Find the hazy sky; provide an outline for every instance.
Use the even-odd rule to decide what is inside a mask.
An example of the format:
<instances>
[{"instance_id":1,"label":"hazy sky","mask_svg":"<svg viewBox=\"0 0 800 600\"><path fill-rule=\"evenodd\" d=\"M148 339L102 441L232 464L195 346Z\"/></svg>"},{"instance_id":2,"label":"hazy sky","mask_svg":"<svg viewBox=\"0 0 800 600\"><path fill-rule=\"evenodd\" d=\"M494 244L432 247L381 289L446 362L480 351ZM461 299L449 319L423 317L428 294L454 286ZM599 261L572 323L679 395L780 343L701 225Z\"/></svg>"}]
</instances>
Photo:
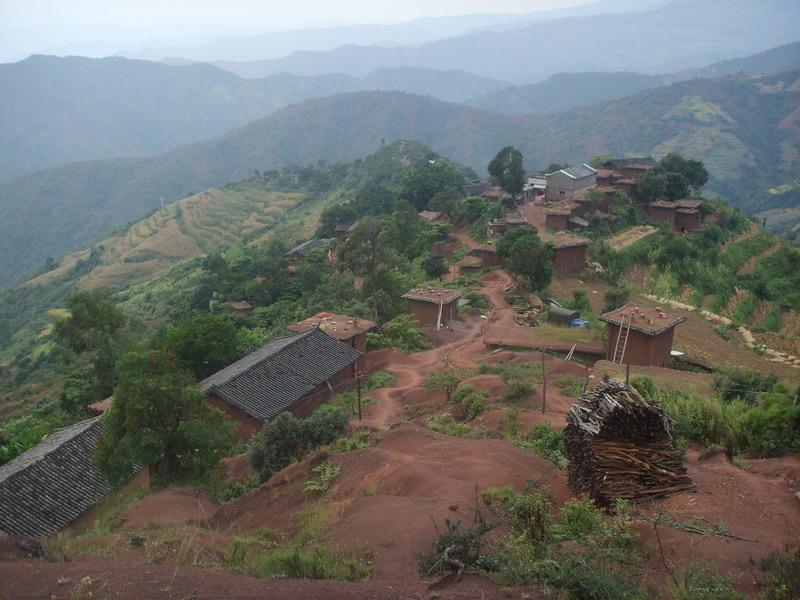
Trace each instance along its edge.
<instances>
[{"instance_id":1,"label":"hazy sky","mask_svg":"<svg viewBox=\"0 0 800 600\"><path fill-rule=\"evenodd\" d=\"M436 16L482 12L532 12L538 10L563 7L585 3L589 0L304 0L297 2L282 0L131 0L124 1L105 0L0 0L0 23L7 27L38 25L53 26L99 22L114 23L134 27L147 27L157 23L183 24L197 26L231 26L280 28L329 23L369 23L407 20L422 16Z\"/></svg>"}]
</instances>

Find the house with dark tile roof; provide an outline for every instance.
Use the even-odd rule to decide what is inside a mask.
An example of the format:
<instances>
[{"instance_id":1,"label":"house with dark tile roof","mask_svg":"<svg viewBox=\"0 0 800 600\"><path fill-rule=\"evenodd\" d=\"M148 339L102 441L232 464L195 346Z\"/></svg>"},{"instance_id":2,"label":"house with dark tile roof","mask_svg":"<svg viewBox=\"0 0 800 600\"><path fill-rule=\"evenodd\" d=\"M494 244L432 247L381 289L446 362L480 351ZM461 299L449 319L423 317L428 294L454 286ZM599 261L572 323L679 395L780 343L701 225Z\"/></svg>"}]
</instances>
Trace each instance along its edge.
<instances>
[{"instance_id":1,"label":"house with dark tile roof","mask_svg":"<svg viewBox=\"0 0 800 600\"><path fill-rule=\"evenodd\" d=\"M213 405L219 408L239 424L236 430L238 437L245 439L281 412L289 411L299 417L305 417L329 397L334 390L340 388L352 379L352 365L360 358L361 352L326 333L320 327L316 326L302 333L276 339L200 382L199 386Z\"/></svg>"},{"instance_id":2,"label":"house with dark tile roof","mask_svg":"<svg viewBox=\"0 0 800 600\"><path fill-rule=\"evenodd\" d=\"M0 467L0 531L8 534L38 537L51 535L61 530L77 519L105 497L114 487L92 463L98 440L103 433L103 426L99 416L55 431L38 444Z\"/></svg>"}]
</instances>

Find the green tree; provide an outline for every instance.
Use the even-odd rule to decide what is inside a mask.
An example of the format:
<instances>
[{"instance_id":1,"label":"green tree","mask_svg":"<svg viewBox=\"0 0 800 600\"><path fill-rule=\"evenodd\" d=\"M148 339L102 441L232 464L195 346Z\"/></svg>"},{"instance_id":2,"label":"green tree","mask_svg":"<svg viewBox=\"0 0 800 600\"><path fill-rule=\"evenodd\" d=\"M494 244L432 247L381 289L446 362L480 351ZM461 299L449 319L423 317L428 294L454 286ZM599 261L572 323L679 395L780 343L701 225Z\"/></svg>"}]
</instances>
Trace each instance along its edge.
<instances>
[{"instance_id":1,"label":"green tree","mask_svg":"<svg viewBox=\"0 0 800 600\"><path fill-rule=\"evenodd\" d=\"M373 217L365 217L359 223L339 251L339 258L342 265L348 268L356 275L364 278L364 285L363 290L371 301L373 317L380 320L380 311L381 295L388 289L383 283L385 279L390 284L392 277L389 271L396 258L396 254L387 240L385 235L386 223L384 219Z\"/></svg>"},{"instance_id":2,"label":"green tree","mask_svg":"<svg viewBox=\"0 0 800 600\"><path fill-rule=\"evenodd\" d=\"M433 393L442 389L445 392L446 400L448 404L452 401L454 393L463 380L470 376L470 372L464 369L457 369L448 364L442 371L434 372L430 374L425 384L425 388L428 393Z\"/></svg>"},{"instance_id":3,"label":"green tree","mask_svg":"<svg viewBox=\"0 0 800 600\"><path fill-rule=\"evenodd\" d=\"M554 274L554 267L551 247L541 241L535 231L528 229L520 229L507 232L496 245L498 255L506 259L507 266L510 271L527 279L531 291L540 291L548 286Z\"/></svg>"},{"instance_id":4,"label":"green tree","mask_svg":"<svg viewBox=\"0 0 800 600\"><path fill-rule=\"evenodd\" d=\"M429 210L438 211L451 217L459 201L465 196L460 189L453 187L449 187L438 192L433 196L428 204Z\"/></svg>"},{"instance_id":5,"label":"green tree","mask_svg":"<svg viewBox=\"0 0 800 600\"><path fill-rule=\"evenodd\" d=\"M153 465L165 482L180 477L199 477L218 464L231 442L231 426L220 411L210 406L201 391L191 385L192 381L190 374L178 369L172 357L164 352L136 350L124 355L119 364L119 383L115 389L113 405L104 418L105 433L98 442L95 461L100 470L116 483L130 475L135 465Z\"/></svg>"},{"instance_id":6,"label":"green tree","mask_svg":"<svg viewBox=\"0 0 800 600\"><path fill-rule=\"evenodd\" d=\"M87 352L91 353L93 366L98 384L97 394L101 397L110 395L116 380L115 364L120 346L120 335L126 324L125 314L115 303L114 296L108 289L100 289L76 293L69 298L67 307L71 315L55 324L55 335L57 340L72 350L79 353Z\"/></svg>"},{"instance_id":7,"label":"green tree","mask_svg":"<svg viewBox=\"0 0 800 600\"><path fill-rule=\"evenodd\" d=\"M237 330L233 323L223 316L206 313L200 313L182 320L170 328L165 335L164 348L174 355L178 366L191 372L200 381L235 361L240 357L237 351Z\"/></svg>"},{"instance_id":8,"label":"green tree","mask_svg":"<svg viewBox=\"0 0 800 600\"><path fill-rule=\"evenodd\" d=\"M444 275L449 272L449 270L444 257L436 255L431 255L422 260L421 266L425 272L429 277L439 279Z\"/></svg>"},{"instance_id":9,"label":"green tree","mask_svg":"<svg viewBox=\"0 0 800 600\"><path fill-rule=\"evenodd\" d=\"M523 163L523 157L520 151L511 146L507 146L499 151L495 157L488 165L488 171L494 184L501 186L506 192L512 194L517 194L521 192L525 183L525 173Z\"/></svg>"},{"instance_id":10,"label":"green tree","mask_svg":"<svg viewBox=\"0 0 800 600\"><path fill-rule=\"evenodd\" d=\"M436 194L450 188L461 189L465 178L452 162L442 158L438 158L434 160L423 160L408 169L401 182L400 188L401 196L407 200L418 210L424 209Z\"/></svg>"},{"instance_id":11,"label":"green tree","mask_svg":"<svg viewBox=\"0 0 800 600\"><path fill-rule=\"evenodd\" d=\"M709 174L702 161L684 158L677 154L671 153L659 160L658 169L665 173L673 173L680 174L691 188L695 191L698 191L708 182Z\"/></svg>"},{"instance_id":12,"label":"green tree","mask_svg":"<svg viewBox=\"0 0 800 600\"><path fill-rule=\"evenodd\" d=\"M604 296L604 306L603 311L604 313L612 311L623 306L628 302L630 295L629 290L619 287L612 288L607 291Z\"/></svg>"}]
</instances>

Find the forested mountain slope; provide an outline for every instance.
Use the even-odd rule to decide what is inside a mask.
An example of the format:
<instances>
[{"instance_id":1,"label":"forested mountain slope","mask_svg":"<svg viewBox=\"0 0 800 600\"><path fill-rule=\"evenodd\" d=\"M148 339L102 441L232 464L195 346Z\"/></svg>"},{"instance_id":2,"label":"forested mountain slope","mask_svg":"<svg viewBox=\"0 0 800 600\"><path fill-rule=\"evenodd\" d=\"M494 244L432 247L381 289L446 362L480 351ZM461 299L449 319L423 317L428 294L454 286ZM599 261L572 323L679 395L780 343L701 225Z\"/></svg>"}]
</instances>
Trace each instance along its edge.
<instances>
[{"instance_id":1,"label":"forested mountain slope","mask_svg":"<svg viewBox=\"0 0 800 600\"><path fill-rule=\"evenodd\" d=\"M388 92L366 92L316 99L290 107L213 140L186 146L159 157L88 162L40 172L0 186L0 281L6 285L41 266L47 256L58 256L103 237L109 230L156 209L160 196L172 201L196 191L246 177L253 170L325 160L346 162L378 150L382 140L416 139L482 173L498 148L512 143L524 152L527 168L543 168L552 161L583 161L600 154L652 154L658 157L672 151L703 159L713 175L707 191L722 194L733 203L751 212L798 203L791 194L769 194L769 189L795 181L800 173L797 149L800 145L800 73L796 71L762 78L729 78L687 81L606 103L550 116L507 116L419 96Z\"/></svg>"},{"instance_id":2,"label":"forested mountain slope","mask_svg":"<svg viewBox=\"0 0 800 600\"><path fill-rule=\"evenodd\" d=\"M505 88L511 84L460 72L438 72L427 69L381 69L363 79L334 74L308 77L282 73L258 80L247 80L208 64L175 66L115 57L102 59L74 57L33 56L20 62L0 66L0 181L46 168L76 161L159 154L184 144L209 138L269 114L275 110L309 98L354 91L374 89L396 90L429 95L448 101L461 101L478 94Z\"/></svg>"},{"instance_id":3,"label":"forested mountain slope","mask_svg":"<svg viewBox=\"0 0 800 600\"><path fill-rule=\"evenodd\" d=\"M494 92L486 92L468 101L468 104L493 111L512 114L537 113L552 113L628 96L644 90L694 78L711 78L732 75L761 75L778 73L800 68L800 41L781 46L750 56L718 62L698 69L690 69L662 75L645 75L640 73L624 72L559 73L542 82L509 88Z\"/></svg>"}]
</instances>

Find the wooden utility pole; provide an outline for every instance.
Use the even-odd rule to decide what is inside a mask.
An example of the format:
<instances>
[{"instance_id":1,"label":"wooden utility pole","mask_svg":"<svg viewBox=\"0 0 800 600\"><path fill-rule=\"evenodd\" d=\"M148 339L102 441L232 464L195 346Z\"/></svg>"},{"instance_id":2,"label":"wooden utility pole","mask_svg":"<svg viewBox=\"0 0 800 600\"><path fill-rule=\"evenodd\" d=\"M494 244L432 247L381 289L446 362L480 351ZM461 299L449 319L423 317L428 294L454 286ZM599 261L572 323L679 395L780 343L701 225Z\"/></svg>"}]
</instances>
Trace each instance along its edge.
<instances>
[{"instance_id":1,"label":"wooden utility pole","mask_svg":"<svg viewBox=\"0 0 800 600\"><path fill-rule=\"evenodd\" d=\"M359 422L362 418L362 401L361 380L362 372L359 370L357 373L357 396L358 416Z\"/></svg>"},{"instance_id":2,"label":"wooden utility pole","mask_svg":"<svg viewBox=\"0 0 800 600\"><path fill-rule=\"evenodd\" d=\"M545 366L545 354L543 349L541 352L542 376L542 385L543 383L542 392L542 413L546 413L546 402L547 386L547 382Z\"/></svg>"},{"instance_id":3,"label":"wooden utility pole","mask_svg":"<svg viewBox=\"0 0 800 600\"><path fill-rule=\"evenodd\" d=\"M626 363L626 367L625 384L628 385L629 385L630 373L630 364L628 363Z\"/></svg>"}]
</instances>

